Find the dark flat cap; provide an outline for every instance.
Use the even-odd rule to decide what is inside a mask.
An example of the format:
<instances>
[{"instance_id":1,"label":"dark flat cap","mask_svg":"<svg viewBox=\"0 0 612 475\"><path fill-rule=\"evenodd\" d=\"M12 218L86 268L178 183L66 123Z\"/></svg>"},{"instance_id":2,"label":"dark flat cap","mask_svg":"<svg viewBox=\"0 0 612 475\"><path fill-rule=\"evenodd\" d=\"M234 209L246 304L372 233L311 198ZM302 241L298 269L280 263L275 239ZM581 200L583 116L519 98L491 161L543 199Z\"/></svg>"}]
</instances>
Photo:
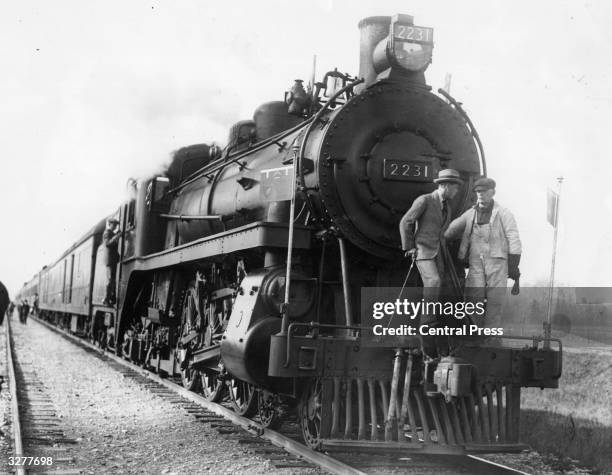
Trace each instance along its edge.
<instances>
[{"instance_id":1,"label":"dark flat cap","mask_svg":"<svg viewBox=\"0 0 612 475\"><path fill-rule=\"evenodd\" d=\"M483 191L496 188L496 184L495 180L492 179L487 177L484 177L477 179L474 184L474 191Z\"/></svg>"}]
</instances>

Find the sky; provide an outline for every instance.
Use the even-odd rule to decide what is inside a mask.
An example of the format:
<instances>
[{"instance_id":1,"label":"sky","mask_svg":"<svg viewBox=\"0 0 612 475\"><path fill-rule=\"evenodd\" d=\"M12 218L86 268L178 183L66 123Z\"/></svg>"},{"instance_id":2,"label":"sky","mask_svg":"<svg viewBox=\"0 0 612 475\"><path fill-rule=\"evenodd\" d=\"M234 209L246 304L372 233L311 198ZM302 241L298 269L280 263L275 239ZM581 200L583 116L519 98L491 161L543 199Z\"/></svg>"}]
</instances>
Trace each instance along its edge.
<instances>
[{"instance_id":1,"label":"sky","mask_svg":"<svg viewBox=\"0 0 612 475\"><path fill-rule=\"evenodd\" d=\"M213 2L197 1L27 1L3 1L0 22L0 161L3 178L0 193L5 225L0 240L0 278L13 294L44 265L53 261L96 222L116 209L125 196L127 178L151 175L164 166L173 151L185 145L204 142L225 145L229 127L238 120L251 118L255 107L264 102L281 99L296 78L310 79L313 55L317 55L317 79L333 68L356 75L358 71L359 41L358 20L371 15L413 14L416 24L435 28L433 62L425 76L434 89L442 87L447 73L452 74L451 93L464 104L484 143L489 175L498 181L497 200L515 213L523 243L522 284L546 284L550 271L553 229L546 221L546 189L556 187L556 177L563 176L556 276L558 284L577 286L611 286L612 253L612 162L608 148L612 110L612 4L604 1L386 1L358 1L315 0L310 2L252 1Z\"/></svg>"}]
</instances>

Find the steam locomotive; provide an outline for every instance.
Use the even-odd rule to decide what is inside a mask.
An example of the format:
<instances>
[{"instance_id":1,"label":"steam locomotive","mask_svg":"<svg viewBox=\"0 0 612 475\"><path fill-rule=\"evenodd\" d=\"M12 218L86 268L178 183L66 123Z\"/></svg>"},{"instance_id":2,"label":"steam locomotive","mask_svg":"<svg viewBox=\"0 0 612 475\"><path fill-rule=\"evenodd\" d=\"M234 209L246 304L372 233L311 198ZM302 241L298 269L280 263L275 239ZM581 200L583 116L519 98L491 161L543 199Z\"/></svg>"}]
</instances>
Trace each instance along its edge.
<instances>
[{"instance_id":1,"label":"steam locomotive","mask_svg":"<svg viewBox=\"0 0 612 475\"><path fill-rule=\"evenodd\" d=\"M490 346L478 341L459 347L449 355L430 361L422 356L418 339L410 336L370 345L362 336L366 330L359 311L361 290L366 287L400 287L408 268L402 257L397 223L416 197L434 189L433 180L444 167L458 170L466 184L450 205L457 215L472 204L472 182L487 171L477 132L459 103L444 91L432 92L423 75L433 55L433 29L414 25L412 16L370 17L360 21L360 69L357 78L334 70L306 89L298 79L282 101L263 103L252 118L232 126L225 149L201 143L177 150L166 173L132 183L133 196L112 215L121 222L120 263L117 269L117 303L105 302L106 269L100 258L106 217L24 287L23 296L39 292L42 317L92 339L124 357L166 375L180 375L184 386L215 402L228 395L236 412L246 416L258 415L263 426L275 427L289 414L297 414L305 442L314 448L371 446L438 453L519 450L520 387L556 388L561 371L561 343L531 337L522 348Z\"/></svg>"}]
</instances>

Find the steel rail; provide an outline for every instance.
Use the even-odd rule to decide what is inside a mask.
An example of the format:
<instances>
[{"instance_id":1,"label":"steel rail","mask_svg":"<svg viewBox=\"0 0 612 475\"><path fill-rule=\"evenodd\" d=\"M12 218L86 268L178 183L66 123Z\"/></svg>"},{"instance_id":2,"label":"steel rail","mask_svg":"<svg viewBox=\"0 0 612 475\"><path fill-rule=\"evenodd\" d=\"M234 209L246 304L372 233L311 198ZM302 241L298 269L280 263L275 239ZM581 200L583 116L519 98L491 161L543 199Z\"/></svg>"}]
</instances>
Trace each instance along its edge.
<instances>
[{"instance_id":1,"label":"steel rail","mask_svg":"<svg viewBox=\"0 0 612 475\"><path fill-rule=\"evenodd\" d=\"M126 360L112 353L105 351L85 340L69 333L35 317L30 317L36 322L57 333L72 342L80 346L85 347L98 353L129 369L158 383L196 404L224 418L241 427L250 433L258 436L269 441L274 445L283 449L292 454L300 457L334 474L343 475L365 475L365 473L338 460L322 453L314 451L302 444L276 431L266 428L250 419L240 416L231 410L221 405L208 401L203 397Z\"/></svg>"},{"instance_id":2,"label":"steel rail","mask_svg":"<svg viewBox=\"0 0 612 475\"><path fill-rule=\"evenodd\" d=\"M473 455L467 455L468 465L470 465L477 469L481 469L485 471L484 473L495 475L509 474L520 475L530 475L529 473L516 469Z\"/></svg>"},{"instance_id":3,"label":"steel rail","mask_svg":"<svg viewBox=\"0 0 612 475\"><path fill-rule=\"evenodd\" d=\"M13 436L15 453L15 458L24 457L21 424L19 414L19 404L17 394L17 383L13 357L11 333L10 330L10 316L7 316L5 329L6 335L6 345L8 372L10 389ZM20 465L16 465L15 467L17 475L22 475L26 473L25 468Z\"/></svg>"}]
</instances>

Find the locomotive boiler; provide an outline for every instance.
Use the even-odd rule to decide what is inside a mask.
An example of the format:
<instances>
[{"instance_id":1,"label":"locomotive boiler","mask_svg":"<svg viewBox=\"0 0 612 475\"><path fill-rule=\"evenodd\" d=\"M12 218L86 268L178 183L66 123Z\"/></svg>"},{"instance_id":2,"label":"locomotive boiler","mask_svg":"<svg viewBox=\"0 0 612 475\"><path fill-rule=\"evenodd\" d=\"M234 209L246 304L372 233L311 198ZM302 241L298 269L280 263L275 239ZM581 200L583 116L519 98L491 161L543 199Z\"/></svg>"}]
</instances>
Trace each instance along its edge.
<instances>
[{"instance_id":1,"label":"locomotive boiler","mask_svg":"<svg viewBox=\"0 0 612 475\"><path fill-rule=\"evenodd\" d=\"M166 375L180 374L184 385L215 402L228 393L236 412L249 416L256 414L266 427L281 423L287 411L297 411L305 441L314 448L366 445L450 453L520 449L518 427L521 386L556 387L560 375L561 351L534 337L525 348L490 347L480 342L464 345L440 360L426 361L414 336L371 345L366 342L360 307L362 288L402 286L408 266L402 259L397 223L416 197L434 189L433 180L445 167L458 170L466 184L450 205L456 216L471 205L473 179L486 173L482 147L472 123L459 104L443 90L436 94L426 83L424 73L433 55L433 28L416 26L409 15L366 18L360 22L360 71L355 77L332 70L306 89L298 79L283 100L262 104L251 119L233 125L225 149L201 143L179 149L165 174L132 183L133 198L118 210L122 231L117 305L109 307L93 294L103 274L95 262L101 250L99 237L95 240L89 316L73 322L72 326L126 357Z\"/></svg>"}]
</instances>

